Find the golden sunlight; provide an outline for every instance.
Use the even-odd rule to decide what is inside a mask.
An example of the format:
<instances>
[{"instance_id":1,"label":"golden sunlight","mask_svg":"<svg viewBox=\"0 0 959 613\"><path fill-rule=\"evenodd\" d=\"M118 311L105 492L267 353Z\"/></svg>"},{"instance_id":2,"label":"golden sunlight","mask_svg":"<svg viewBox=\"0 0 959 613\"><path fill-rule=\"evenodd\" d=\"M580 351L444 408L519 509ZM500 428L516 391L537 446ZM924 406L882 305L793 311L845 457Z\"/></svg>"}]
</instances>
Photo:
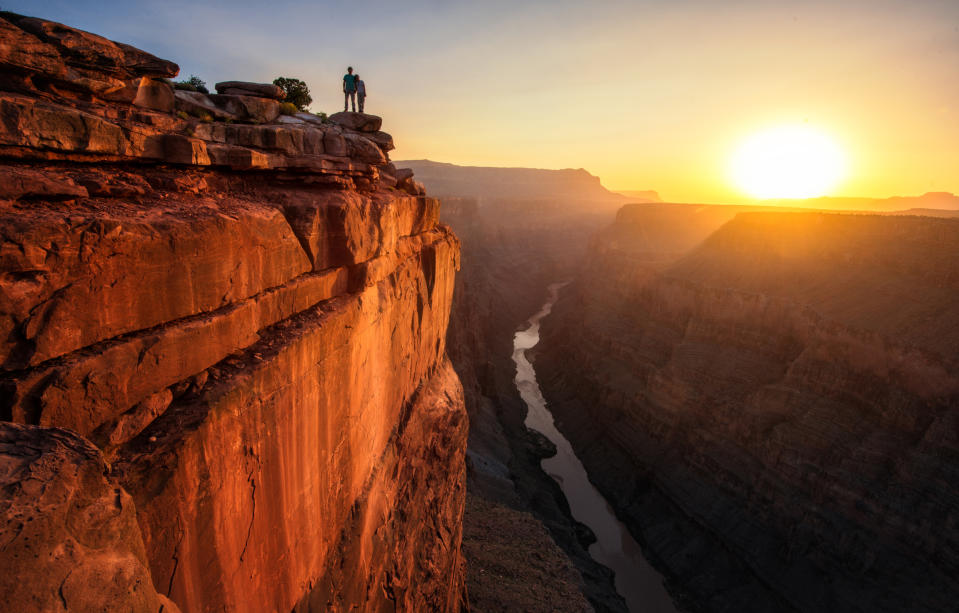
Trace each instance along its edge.
<instances>
[{"instance_id":1,"label":"golden sunlight","mask_svg":"<svg viewBox=\"0 0 959 613\"><path fill-rule=\"evenodd\" d=\"M763 199L797 199L823 196L836 187L846 172L846 156L838 144L826 134L806 125L785 125L775 127L753 135L743 142L733 156L730 169L732 179L737 187L754 198Z\"/></svg>"}]
</instances>

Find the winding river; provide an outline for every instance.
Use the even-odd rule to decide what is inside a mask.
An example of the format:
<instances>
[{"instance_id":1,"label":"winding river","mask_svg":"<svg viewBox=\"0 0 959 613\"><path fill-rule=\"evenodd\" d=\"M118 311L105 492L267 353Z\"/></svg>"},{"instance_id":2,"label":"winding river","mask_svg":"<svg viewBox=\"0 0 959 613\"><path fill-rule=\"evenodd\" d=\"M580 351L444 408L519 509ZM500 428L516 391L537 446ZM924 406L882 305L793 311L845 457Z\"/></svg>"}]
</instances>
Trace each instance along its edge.
<instances>
[{"instance_id":1,"label":"winding river","mask_svg":"<svg viewBox=\"0 0 959 613\"><path fill-rule=\"evenodd\" d=\"M569 442L558 430L537 382L534 369L525 352L539 342L540 321L550 313L561 289L567 283L556 283L549 286L549 298L541 309L528 320L528 328L515 333L513 357L517 370L515 384L528 408L525 426L541 433L556 445L557 455L542 461L542 467L560 486L568 501L573 517L590 528L596 535L598 541L590 546L589 553L593 559L615 571L615 588L625 600L630 613L678 613L676 608L663 585L662 578L645 559L639 546L622 523L617 518L605 498L590 482L581 462L574 452Z\"/></svg>"}]
</instances>

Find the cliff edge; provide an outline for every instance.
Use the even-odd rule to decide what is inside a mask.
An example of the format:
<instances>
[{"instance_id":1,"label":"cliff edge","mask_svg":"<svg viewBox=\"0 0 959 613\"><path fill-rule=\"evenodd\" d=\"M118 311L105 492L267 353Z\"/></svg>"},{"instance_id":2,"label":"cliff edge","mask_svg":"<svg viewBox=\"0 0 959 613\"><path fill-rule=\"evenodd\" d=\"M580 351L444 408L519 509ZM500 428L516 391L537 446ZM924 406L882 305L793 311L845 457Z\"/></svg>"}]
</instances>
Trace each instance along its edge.
<instances>
[{"instance_id":1,"label":"cliff edge","mask_svg":"<svg viewBox=\"0 0 959 613\"><path fill-rule=\"evenodd\" d=\"M446 359L445 340L460 243L438 220L440 204L387 158L393 142L375 115L337 114L328 121L307 113L281 115L281 93L261 84L226 82L214 96L174 90L168 81L179 67L135 48L53 22L0 12L0 373L1 573L0 609L24 611L216 611L459 610L465 578L460 549L465 490L466 415L459 381Z\"/></svg>"}]
</instances>

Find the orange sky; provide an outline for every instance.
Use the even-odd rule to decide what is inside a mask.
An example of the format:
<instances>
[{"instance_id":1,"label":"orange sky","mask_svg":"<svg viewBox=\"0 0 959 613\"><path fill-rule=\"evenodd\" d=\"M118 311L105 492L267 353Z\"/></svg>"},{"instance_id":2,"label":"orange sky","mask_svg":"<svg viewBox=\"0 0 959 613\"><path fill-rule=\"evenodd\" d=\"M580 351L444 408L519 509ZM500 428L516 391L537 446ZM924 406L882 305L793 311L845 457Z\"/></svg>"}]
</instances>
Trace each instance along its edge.
<instances>
[{"instance_id":1,"label":"orange sky","mask_svg":"<svg viewBox=\"0 0 959 613\"><path fill-rule=\"evenodd\" d=\"M184 77L195 74L211 83L232 79L270 81L279 75L303 78L313 91L315 111L336 111L341 103L340 79L347 64L354 65L368 84L368 111L382 115L398 146L394 159L424 158L463 164L588 169L612 189L655 189L672 201L738 202L746 199L729 181L727 169L731 154L743 139L766 126L804 121L832 135L846 150L850 165L847 178L832 195L880 197L959 189L959 0L599 0L592 2L565 0L408 0L402 3L386 0L274 0L268 4L251 0L165 0L7 0L6 9L63 21L143 48L181 64Z\"/></svg>"},{"instance_id":2,"label":"orange sky","mask_svg":"<svg viewBox=\"0 0 959 613\"><path fill-rule=\"evenodd\" d=\"M849 173L832 195L880 197L959 189L959 3L869 3L795 5L742 3L739 10L716 11L701 4L678 3L672 8L624 9L592 24L569 24L564 38L536 33L536 50L512 54L516 61L500 63L487 72L485 63L465 81L439 83L426 123L415 102L398 115L402 120L391 126L401 146L396 156L501 166L586 167L612 189L656 189L673 201L737 202L746 199L727 177L729 155L746 136L766 126L804 121L832 135L848 154ZM472 65L485 54L502 55L502 41L491 40L470 45L439 60L436 70L449 75L457 65ZM512 29L527 31L527 24L510 26L504 37L516 44ZM501 83L528 74L529 82Z\"/></svg>"}]
</instances>

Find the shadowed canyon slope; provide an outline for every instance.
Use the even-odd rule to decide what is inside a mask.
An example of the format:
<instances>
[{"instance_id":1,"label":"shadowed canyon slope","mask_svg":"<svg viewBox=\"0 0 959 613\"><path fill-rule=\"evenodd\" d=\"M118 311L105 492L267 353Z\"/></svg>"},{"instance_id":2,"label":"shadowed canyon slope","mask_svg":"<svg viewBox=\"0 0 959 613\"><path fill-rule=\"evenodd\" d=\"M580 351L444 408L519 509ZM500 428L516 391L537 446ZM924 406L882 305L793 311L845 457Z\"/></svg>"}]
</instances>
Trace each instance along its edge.
<instances>
[{"instance_id":1,"label":"shadowed canyon slope","mask_svg":"<svg viewBox=\"0 0 959 613\"><path fill-rule=\"evenodd\" d=\"M546 397L593 479L693 611L950 611L959 597L959 490L959 380L957 374L959 220L927 217L756 211L734 214L723 207L632 205L621 209L615 222L593 240L586 266L545 321L536 363Z\"/></svg>"},{"instance_id":2,"label":"shadowed canyon slope","mask_svg":"<svg viewBox=\"0 0 959 613\"><path fill-rule=\"evenodd\" d=\"M175 91L167 81L179 68L142 51L55 23L2 12L0 22L0 406L1 609L12 611L221 611L458 610L464 601L465 570L460 556L467 422L461 386L446 357L446 334L459 255L459 241L439 220L439 202L387 158L393 142L374 116L337 114L327 123L310 114L281 115L276 87L225 82L214 95Z\"/></svg>"},{"instance_id":3,"label":"shadowed canyon slope","mask_svg":"<svg viewBox=\"0 0 959 613\"><path fill-rule=\"evenodd\" d=\"M584 611L591 606L598 611L624 611L623 601L614 591L609 571L595 563L586 552L593 536L571 518L568 505L559 487L538 465L543 456L550 454L548 440L530 432L523 423L527 409L514 384L513 333L542 306L548 283L571 276L582 261L590 234L610 222L621 200L602 189L596 177L575 180L584 188L571 189L568 174L579 177L580 171L470 168L429 162L428 171L416 162L401 162L417 169L417 175L432 193L444 193L441 218L455 230L463 245L463 266L456 279L448 345L451 360L462 381L471 424L468 453L469 497L464 529L464 550L470 572L469 597L476 611L497 611L510 604L531 611ZM483 535L507 530L520 536L496 539ZM558 560L569 557L576 571L557 571L569 565ZM518 583L537 585L536 589L514 589ZM489 180L490 174L504 178L505 185Z\"/></svg>"}]
</instances>

